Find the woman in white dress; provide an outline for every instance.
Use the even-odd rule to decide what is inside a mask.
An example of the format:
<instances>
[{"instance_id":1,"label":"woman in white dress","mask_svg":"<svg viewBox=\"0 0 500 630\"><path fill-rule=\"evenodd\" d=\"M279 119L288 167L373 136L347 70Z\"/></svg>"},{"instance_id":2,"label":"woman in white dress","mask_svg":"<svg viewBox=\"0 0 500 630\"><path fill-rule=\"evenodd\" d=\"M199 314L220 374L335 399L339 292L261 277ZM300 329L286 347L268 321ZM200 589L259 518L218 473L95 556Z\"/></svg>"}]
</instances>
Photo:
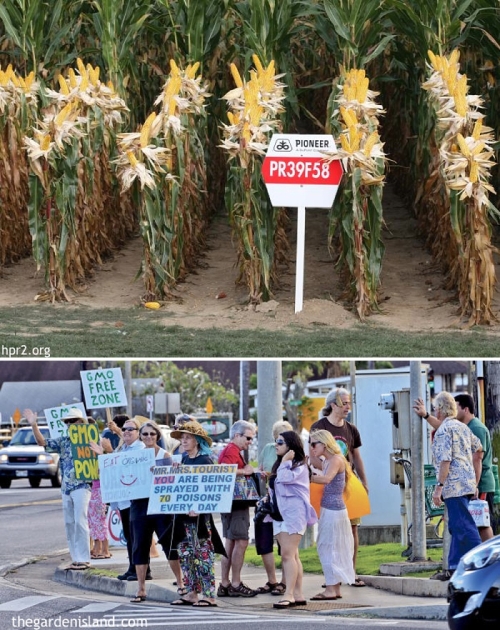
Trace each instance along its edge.
<instances>
[{"instance_id":1,"label":"woman in white dress","mask_svg":"<svg viewBox=\"0 0 500 630\"><path fill-rule=\"evenodd\" d=\"M344 488L352 471L349 464L343 455L334 437L327 430L319 430L310 434L310 450L311 454L323 460L323 474L313 473L310 482L324 485L318 529L317 548L325 579L326 589L310 599L315 600L333 600L341 598L340 587L341 583L353 584L355 580L355 573L353 567L354 542L351 525L343 498Z\"/></svg>"}]
</instances>

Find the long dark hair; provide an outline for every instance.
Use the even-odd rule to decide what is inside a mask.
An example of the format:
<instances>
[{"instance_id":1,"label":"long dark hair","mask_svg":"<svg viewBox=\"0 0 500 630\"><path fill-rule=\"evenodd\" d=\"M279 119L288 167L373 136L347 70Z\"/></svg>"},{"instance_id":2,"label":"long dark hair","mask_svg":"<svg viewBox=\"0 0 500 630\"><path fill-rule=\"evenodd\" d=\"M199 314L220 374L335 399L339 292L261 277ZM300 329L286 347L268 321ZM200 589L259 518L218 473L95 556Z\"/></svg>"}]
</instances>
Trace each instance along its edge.
<instances>
[{"instance_id":1,"label":"long dark hair","mask_svg":"<svg viewBox=\"0 0 500 630\"><path fill-rule=\"evenodd\" d=\"M294 431L286 431L281 433L279 437L283 438L289 450L293 450L295 454L292 463L292 468L295 468L306 463L306 458L303 446L302 440L298 434ZM279 466L280 466L283 456L278 456L272 468L272 474L276 475Z\"/></svg>"}]
</instances>

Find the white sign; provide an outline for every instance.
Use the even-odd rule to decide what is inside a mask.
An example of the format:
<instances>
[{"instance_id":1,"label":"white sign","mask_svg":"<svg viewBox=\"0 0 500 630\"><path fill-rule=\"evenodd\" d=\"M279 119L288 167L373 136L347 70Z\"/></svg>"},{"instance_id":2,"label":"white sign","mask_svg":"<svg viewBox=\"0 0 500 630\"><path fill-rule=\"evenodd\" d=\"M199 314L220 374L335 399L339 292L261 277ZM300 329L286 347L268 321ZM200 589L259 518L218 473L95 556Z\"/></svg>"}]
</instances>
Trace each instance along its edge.
<instances>
[{"instance_id":1,"label":"white sign","mask_svg":"<svg viewBox=\"0 0 500 630\"><path fill-rule=\"evenodd\" d=\"M120 368L96 369L95 370L81 371L82 386L83 388L87 409L113 407L127 407L127 401L121 369Z\"/></svg>"},{"instance_id":2,"label":"white sign","mask_svg":"<svg viewBox=\"0 0 500 630\"><path fill-rule=\"evenodd\" d=\"M325 161L325 153L337 153L333 135L279 134L273 134L262 167L262 175L273 206L320 208L331 208L340 182L343 174L343 168L340 160Z\"/></svg>"},{"instance_id":3,"label":"white sign","mask_svg":"<svg viewBox=\"0 0 500 630\"><path fill-rule=\"evenodd\" d=\"M83 414L85 418L87 414L83 402L71 403L73 404L57 407L44 409L45 418L48 426L51 438L58 438L67 435L67 426L61 421L69 412L73 408L79 409Z\"/></svg>"},{"instance_id":4,"label":"white sign","mask_svg":"<svg viewBox=\"0 0 500 630\"><path fill-rule=\"evenodd\" d=\"M154 396L152 395L147 395L146 398L146 408L147 412L153 412L154 410Z\"/></svg>"},{"instance_id":5,"label":"white sign","mask_svg":"<svg viewBox=\"0 0 500 630\"><path fill-rule=\"evenodd\" d=\"M337 153L333 135L279 134L273 134L262 167L262 175L273 206L294 207L298 208L297 225L296 285L295 290L295 313L301 312L303 305L305 230L305 208L331 208L343 174L343 168L340 160L325 161L325 153Z\"/></svg>"},{"instance_id":6,"label":"white sign","mask_svg":"<svg viewBox=\"0 0 500 630\"><path fill-rule=\"evenodd\" d=\"M146 448L144 449L135 449L99 456L99 471L102 499L104 503L117 502L149 497L152 478L151 470L155 463L154 449Z\"/></svg>"},{"instance_id":7,"label":"white sign","mask_svg":"<svg viewBox=\"0 0 500 630\"><path fill-rule=\"evenodd\" d=\"M148 508L148 514L185 514L191 511L198 513L227 513L231 511L237 467L237 465L204 465L155 467Z\"/></svg>"}]
</instances>

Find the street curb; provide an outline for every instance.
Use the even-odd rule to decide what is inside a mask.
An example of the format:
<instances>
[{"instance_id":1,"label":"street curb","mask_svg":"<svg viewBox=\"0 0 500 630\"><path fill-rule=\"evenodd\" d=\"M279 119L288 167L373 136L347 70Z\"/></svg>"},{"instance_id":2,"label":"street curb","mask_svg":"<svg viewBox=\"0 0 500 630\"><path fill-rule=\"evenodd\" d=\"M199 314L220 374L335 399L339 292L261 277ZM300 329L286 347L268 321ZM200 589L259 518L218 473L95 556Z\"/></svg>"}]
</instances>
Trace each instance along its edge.
<instances>
[{"instance_id":1,"label":"street curb","mask_svg":"<svg viewBox=\"0 0 500 630\"><path fill-rule=\"evenodd\" d=\"M394 576L380 576L364 575L359 577L369 586L370 586L402 595L428 597L447 598L448 582L444 582L427 578L406 577Z\"/></svg>"},{"instance_id":2,"label":"street curb","mask_svg":"<svg viewBox=\"0 0 500 630\"><path fill-rule=\"evenodd\" d=\"M317 615L326 616L330 616L376 618L416 620L435 620L446 621L447 615L448 605L440 604L442 605L434 605L408 606L402 607L400 606L380 608L369 608L345 610L328 610L315 612Z\"/></svg>"},{"instance_id":3,"label":"street curb","mask_svg":"<svg viewBox=\"0 0 500 630\"><path fill-rule=\"evenodd\" d=\"M136 596L137 588L137 582L124 581L109 577L90 573L86 570L81 571L67 570L63 568L56 568L54 575L55 581L70 585L113 595L128 597L132 598ZM176 591L167 589L163 586L150 582L146 582L146 591L148 599L168 603L172 602L179 597Z\"/></svg>"}]
</instances>

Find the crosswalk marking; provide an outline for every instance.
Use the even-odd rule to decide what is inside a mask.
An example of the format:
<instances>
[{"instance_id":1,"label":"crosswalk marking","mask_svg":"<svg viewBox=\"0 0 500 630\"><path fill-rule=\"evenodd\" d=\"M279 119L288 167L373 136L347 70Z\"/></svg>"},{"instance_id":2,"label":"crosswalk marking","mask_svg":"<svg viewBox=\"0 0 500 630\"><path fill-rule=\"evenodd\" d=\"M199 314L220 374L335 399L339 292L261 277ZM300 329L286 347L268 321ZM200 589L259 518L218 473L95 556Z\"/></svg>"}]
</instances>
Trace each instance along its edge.
<instances>
[{"instance_id":1,"label":"crosswalk marking","mask_svg":"<svg viewBox=\"0 0 500 630\"><path fill-rule=\"evenodd\" d=\"M31 596L20 598L4 603L0 605L0 611L10 611L12 612L21 611L33 606L35 606L51 600L56 599L56 596L46 596Z\"/></svg>"},{"instance_id":2,"label":"crosswalk marking","mask_svg":"<svg viewBox=\"0 0 500 630\"><path fill-rule=\"evenodd\" d=\"M94 602L96 603L89 604L75 611L71 611L73 614L76 613L80 614L81 613L108 612L123 605L121 603L101 602Z\"/></svg>"}]
</instances>

